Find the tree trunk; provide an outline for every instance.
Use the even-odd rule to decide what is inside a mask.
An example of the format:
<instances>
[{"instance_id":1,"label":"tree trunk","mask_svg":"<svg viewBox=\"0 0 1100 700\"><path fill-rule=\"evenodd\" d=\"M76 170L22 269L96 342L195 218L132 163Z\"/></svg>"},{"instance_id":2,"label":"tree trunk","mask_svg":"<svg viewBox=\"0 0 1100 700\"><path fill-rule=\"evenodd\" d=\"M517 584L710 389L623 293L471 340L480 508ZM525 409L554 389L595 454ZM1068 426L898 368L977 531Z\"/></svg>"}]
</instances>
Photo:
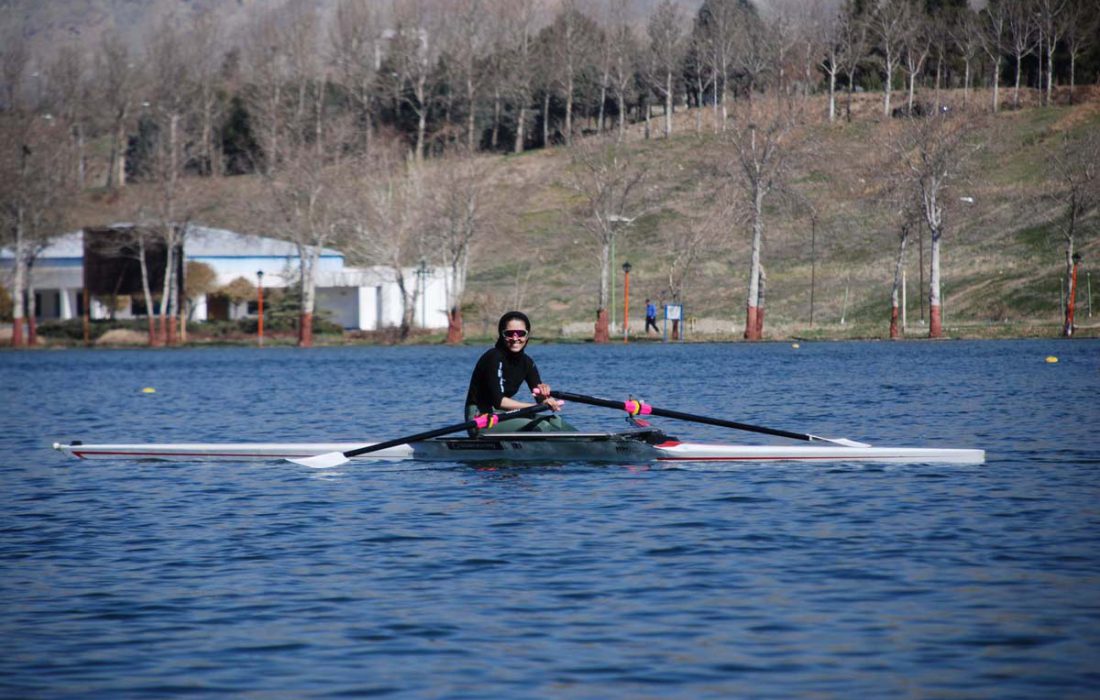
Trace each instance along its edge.
<instances>
[{"instance_id":1,"label":"tree trunk","mask_svg":"<svg viewBox=\"0 0 1100 700\"><path fill-rule=\"evenodd\" d=\"M298 347L307 348L312 347L313 343L313 313L302 311L300 315L298 341Z\"/></svg>"},{"instance_id":2,"label":"tree trunk","mask_svg":"<svg viewBox=\"0 0 1100 700\"><path fill-rule=\"evenodd\" d=\"M756 329L756 339L761 339L763 335L765 308L766 273L762 264L759 273L759 284L757 302Z\"/></svg>"},{"instance_id":3,"label":"tree trunk","mask_svg":"<svg viewBox=\"0 0 1100 700\"><path fill-rule=\"evenodd\" d=\"M970 78L971 63L969 58L965 61L964 78L964 83L963 104L968 106L971 77Z\"/></svg>"},{"instance_id":4,"label":"tree trunk","mask_svg":"<svg viewBox=\"0 0 1100 700\"><path fill-rule=\"evenodd\" d=\"M747 310L746 322L743 337L748 340L759 340L759 299L763 222L762 218L763 194L762 190L757 186L753 199L753 219L752 224L753 232L750 262L749 286L746 306Z\"/></svg>"},{"instance_id":5,"label":"tree trunk","mask_svg":"<svg viewBox=\"0 0 1100 700\"><path fill-rule=\"evenodd\" d=\"M604 308L599 308L597 314L597 319L594 328L594 342L602 344L610 342L609 317L607 310Z\"/></svg>"},{"instance_id":6,"label":"tree trunk","mask_svg":"<svg viewBox=\"0 0 1100 700\"><path fill-rule=\"evenodd\" d=\"M299 251L301 270L301 305L298 346L306 348L313 346L313 318L315 306L315 278L316 264L321 250L320 246L300 246Z\"/></svg>"},{"instance_id":7,"label":"tree trunk","mask_svg":"<svg viewBox=\"0 0 1100 700\"><path fill-rule=\"evenodd\" d=\"M517 118L517 123L515 140L513 152L518 154L523 152L525 140L526 112L526 107L521 104Z\"/></svg>"},{"instance_id":8,"label":"tree trunk","mask_svg":"<svg viewBox=\"0 0 1100 700\"><path fill-rule=\"evenodd\" d=\"M574 91L573 76L570 74L566 89L566 98L564 138L566 146L572 146L572 141L573 123L572 118L574 99Z\"/></svg>"},{"instance_id":9,"label":"tree trunk","mask_svg":"<svg viewBox=\"0 0 1100 700\"><path fill-rule=\"evenodd\" d=\"M828 119L830 123L834 123L836 119L836 71L831 71L829 75Z\"/></svg>"},{"instance_id":10,"label":"tree trunk","mask_svg":"<svg viewBox=\"0 0 1100 700\"><path fill-rule=\"evenodd\" d=\"M1053 95L1052 91L1053 81L1053 56L1056 46L1056 42L1052 40L1048 41L1047 54L1047 73L1046 96L1046 105L1052 104L1052 99Z\"/></svg>"},{"instance_id":11,"label":"tree trunk","mask_svg":"<svg viewBox=\"0 0 1100 700\"><path fill-rule=\"evenodd\" d=\"M21 208L17 214L14 254L15 254L12 296L13 322L13 330L11 342L12 347L21 347L25 344L24 329L26 302L27 270L25 248L26 244L21 223L17 220L21 218L22 212Z\"/></svg>"},{"instance_id":12,"label":"tree trunk","mask_svg":"<svg viewBox=\"0 0 1100 700\"><path fill-rule=\"evenodd\" d=\"M929 289L929 338L942 338L942 320L940 278L940 238L942 231L934 229L931 233L930 274Z\"/></svg>"},{"instance_id":13,"label":"tree trunk","mask_svg":"<svg viewBox=\"0 0 1100 700\"><path fill-rule=\"evenodd\" d=\"M665 103L665 121L664 134L666 139L670 138L672 133L672 112L674 95L672 89L672 76L671 72L666 72Z\"/></svg>"},{"instance_id":14,"label":"tree trunk","mask_svg":"<svg viewBox=\"0 0 1100 700\"><path fill-rule=\"evenodd\" d=\"M453 345L462 343L463 339L463 321L461 311L458 307L453 307L448 313L448 331L446 340L447 344Z\"/></svg>"},{"instance_id":15,"label":"tree trunk","mask_svg":"<svg viewBox=\"0 0 1100 700\"><path fill-rule=\"evenodd\" d=\"M153 310L153 300L149 280L148 268L145 250L144 236L138 238L139 260L139 266L141 273L142 284L145 303L149 337L148 342L149 346L154 347L158 345L158 336L156 332L155 318Z\"/></svg>"},{"instance_id":16,"label":"tree trunk","mask_svg":"<svg viewBox=\"0 0 1100 700\"><path fill-rule=\"evenodd\" d=\"M999 83L1000 61L999 57L994 61L993 72L992 110L995 114L999 109Z\"/></svg>"},{"instance_id":17,"label":"tree trunk","mask_svg":"<svg viewBox=\"0 0 1100 700\"><path fill-rule=\"evenodd\" d=\"M851 108L852 104L852 99L854 88L854 71L848 73L848 81L846 95L846 121L850 123L852 116L852 112Z\"/></svg>"},{"instance_id":18,"label":"tree trunk","mask_svg":"<svg viewBox=\"0 0 1100 700\"><path fill-rule=\"evenodd\" d=\"M1020 89L1022 66L1022 58L1017 54L1015 81L1013 96L1013 108L1018 110L1020 107L1019 95Z\"/></svg>"},{"instance_id":19,"label":"tree trunk","mask_svg":"<svg viewBox=\"0 0 1100 700\"><path fill-rule=\"evenodd\" d=\"M1065 253L1066 271L1065 276L1066 286L1064 290L1066 301L1064 308L1063 337L1072 337L1074 330L1074 313L1076 301L1076 293L1077 271L1073 263L1074 239L1071 234L1068 238Z\"/></svg>"},{"instance_id":20,"label":"tree trunk","mask_svg":"<svg viewBox=\"0 0 1100 700\"><path fill-rule=\"evenodd\" d=\"M893 69L892 56L888 50L886 57L885 67L884 96L884 116L890 117L891 113L891 101L892 81Z\"/></svg>"},{"instance_id":21,"label":"tree trunk","mask_svg":"<svg viewBox=\"0 0 1100 700\"><path fill-rule=\"evenodd\" d=\"M544 94L543 107L543 148L548 148L550 144L549 141L549 111L550 97L549 92Z\"/></svg>"},{"instance_id":22,"label":"tree trunk","mask_svg":"<svg viewBox=\"0 0 1100 700\"><path fill-rule=\"evenodd\" d=\"M467 124L467 149L472 153L475 147L476 114L475 105L475 90L473 81L469 76L467 79L467 101L469 113Z\"/></svg>"},{"instance_id":23,"label":"tree trunk","mask_svg":"<svg viewBox=\"0 0 1100 700\"><path fill-rule=\"evenodd\" d=\"M37 316L36 289L33 280L33 270L31 266L28 266L27 273L27 289L26 293L27 313L27 346L37 346L37 335L36 314Z\"/></svg>"},{"instance_id":24,"label":"tree trunk","mask_svg":"<svg viewBox=\"0 0 1100 700\"><path fill-rule=\"evenodd\" d=\"M891 311L889 335L890 339L896 339L900 336L898 324L900 294L904 265L905 255L909 232L908 224L902 226L902 233L900 237L898 252L895 263L894 280L891 295Z\"/></svg>"}]
</instances>

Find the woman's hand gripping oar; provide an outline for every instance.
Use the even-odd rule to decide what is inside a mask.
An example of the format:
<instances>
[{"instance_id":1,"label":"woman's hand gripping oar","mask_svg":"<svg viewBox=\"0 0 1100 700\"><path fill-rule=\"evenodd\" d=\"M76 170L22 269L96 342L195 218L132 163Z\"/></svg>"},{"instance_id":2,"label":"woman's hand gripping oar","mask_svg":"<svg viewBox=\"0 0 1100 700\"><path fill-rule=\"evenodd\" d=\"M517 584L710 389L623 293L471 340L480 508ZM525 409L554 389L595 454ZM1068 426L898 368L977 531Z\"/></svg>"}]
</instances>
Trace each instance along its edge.
<instances>
[{"instance_id":1,"label":"woman's hand gripping oar","mask_svg":"<svg viewBox=\"0 0 1100 700\"><path fill-rule=\"evenodd\" d=\"M651 406L638 400L616 401L554 390L550 393L553 397L601 407L624 410L633 416L650 415L700 423L799 440L825 442L848 447L871 447L868 444L843 438L827 438L809 434L799 433L691 414Z\"/></svg>"},{"instance_id":2,"label":"woman's hand gripping oar","mask_svg":"<svg viewBox=\"0 0 1100 700\"><path fill-rule=\"evenodd\" d=\"M505 420L533 415L541 411L550 410L550 406L546 404L538 404L513 411L497 414L492 413L479 415L473 420L375 444L344 452L331 452L304 458L296 458L287 460L300 465L315 468L329 468L347 463L352 457L418 441L476 428L481 429L490 428Z\"/></svg>"}]
</instances>

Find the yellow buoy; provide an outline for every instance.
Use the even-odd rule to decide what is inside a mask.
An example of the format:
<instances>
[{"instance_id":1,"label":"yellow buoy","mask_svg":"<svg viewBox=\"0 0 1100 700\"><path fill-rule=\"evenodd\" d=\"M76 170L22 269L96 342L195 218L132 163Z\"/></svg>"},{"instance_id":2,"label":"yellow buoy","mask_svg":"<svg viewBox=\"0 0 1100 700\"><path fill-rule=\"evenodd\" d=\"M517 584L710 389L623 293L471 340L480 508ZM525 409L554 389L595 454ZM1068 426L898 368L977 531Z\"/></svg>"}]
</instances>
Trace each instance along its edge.
<instances>
[{"instance_id":1,"label":"yellow buoy","mask_svg":"<svg viewBox=\"0 0 1100 700\"><path fill-rule=\"evenodd\" d=\"M797 343L792 343L791 347L794 349L799 349L800 345Z\"/></svg>"},{"instance_id":2,"label":"yellow buoy","mask_svg":"<svg viewBox=\"0 0 1100 700\"><path fill-rule=\"evenodd\" d=\"M142 389L142 393L148 394L152 394L156 392L155 388L151 387L146 387Z\"/></svg>"},{"instance_id":3,"label":"yellow buoy","mask_svg":"<svg viewBox=\"0 0 1100 700\"><path fill-rule=\"evenodd\" d=\"M1058 362L1058 358L1057 357L1052 355L1053 356L1047 356L1045 359L1046 363L1050 364L1054 364Z\"/></svg>"}]
</instances>

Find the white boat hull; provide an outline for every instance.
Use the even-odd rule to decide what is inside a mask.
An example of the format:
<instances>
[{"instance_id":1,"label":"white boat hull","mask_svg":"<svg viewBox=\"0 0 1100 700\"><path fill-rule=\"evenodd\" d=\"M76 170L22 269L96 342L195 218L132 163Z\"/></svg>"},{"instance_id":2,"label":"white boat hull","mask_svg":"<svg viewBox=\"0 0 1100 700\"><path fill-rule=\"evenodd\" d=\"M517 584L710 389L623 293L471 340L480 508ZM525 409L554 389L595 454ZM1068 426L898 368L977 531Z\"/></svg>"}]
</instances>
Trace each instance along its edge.
<instances>
[{"instance_id":1,"label":"white boat hull","mask_svg":"<svg viewBox=\"0 0 1100 700\"><path fill-rule=\"evenodd\" d=\"M496 435L490 438L438 438L390 448L353 457L357 461L398 460L419 460L457 462L510 461L527 462L611 462L615 463L662 462L839 462L982 464L985 457L983 449L963 449L820 445L742 445L697 443L668 440L652 444L631 433L514 433ZM53 448L78 459L147 460L236 462L299 459L334 452L346 452L367 446L373 443L250 443L106 444L54 443Z\"/></svg>"}]
</instances>

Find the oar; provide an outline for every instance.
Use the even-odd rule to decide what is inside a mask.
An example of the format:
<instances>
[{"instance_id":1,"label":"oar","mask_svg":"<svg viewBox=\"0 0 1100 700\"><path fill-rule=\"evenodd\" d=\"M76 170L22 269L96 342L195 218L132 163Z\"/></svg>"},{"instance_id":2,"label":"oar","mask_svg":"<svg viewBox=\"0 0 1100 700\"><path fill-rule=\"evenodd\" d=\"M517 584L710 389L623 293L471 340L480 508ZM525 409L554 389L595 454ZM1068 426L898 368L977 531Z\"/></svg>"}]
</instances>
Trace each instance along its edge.
<instances>
[{"instance_id":1,"label":"oar","mask_svg":"<svg viewBox=\"0 0 1100 700\"><path fill-rule=\"evenodd\" d=\"M637 400L615 401L555 390L550 392L552 397L608 408L624 410L633 415L650 415L700 423L799 440L828 442L839 445L853 447L870 447L868 444L842 438L833 439L807 434L792 432L692 414L654 407Z\"/></svg>"},{"instance_id":2,"label":"oar","mask_svg":"<svg viewBox=\"0 0 1100 700\"><path fill-rule=\"evenodd\" d=\"M351 457L382 450L392 447L474 428L482 429L493 426L504 420L528 416L551 409L546 403L498 414L483 414L469 421L383 442L344 452L331 452L304 458L289 459L288 461L301 465L316 468L328 468L338 466L348 462Z\"/></svg>"}]
</instances>

